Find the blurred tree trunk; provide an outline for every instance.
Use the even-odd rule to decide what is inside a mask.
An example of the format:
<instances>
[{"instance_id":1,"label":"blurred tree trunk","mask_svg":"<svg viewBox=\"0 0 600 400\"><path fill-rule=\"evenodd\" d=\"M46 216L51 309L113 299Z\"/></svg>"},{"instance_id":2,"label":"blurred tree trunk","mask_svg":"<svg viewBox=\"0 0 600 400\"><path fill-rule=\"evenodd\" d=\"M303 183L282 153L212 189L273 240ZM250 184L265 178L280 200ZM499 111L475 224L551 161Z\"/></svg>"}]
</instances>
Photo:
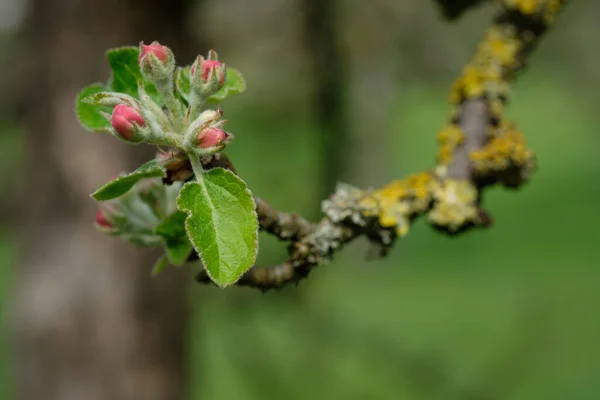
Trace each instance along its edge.
<instances>
[{"instance_id":1,"label":"blurred tree trunk","mask_svg":"<svg viewBox=\"0 0 600 400\"><path fill-rule=\"evenodd\" d=\"M336 181L346 179L347 165L343 155L347 153L348 144L347 117L345 111L345 70L340 47L338 31L336 24L335 14L337 3L333 1L311 0L303 0L304 12L303 16L304 34L307 51L312 63L314 112L317 124L322 134L323 188L318 198L322 199L328 197L334 189Z\"/></svg>"},{"instance_id":2,"label":"blurred tree trunk","mask_svg":"<svg viewBox=\"0 0 600 400\"><path fill-rule=\"evenodd\" d=\"M28 78L25 117L26 178L23 187L23 259L18 269L14 313L16 398L28 400L48 399L57 400L184 399L188 375L184 348L189 312L186 302L185 284L188 278L184 270L171 270L154 280L149 275L157 254L146 250L130 247L94 231L95 204L87 196L95 187L120 171L130 169L151 153L151 148L131 148L105 135L86 133L79 127L73 112L73 104L77 91L86 84L108 78L108 71L103 52L108 48L157 39L173 48L175 53L191 59L191 42L184 32L184 0L106 0L101 2L69 0L32 0L28 34L31 62L19 74Z\"/></svg>"}]
</instances>

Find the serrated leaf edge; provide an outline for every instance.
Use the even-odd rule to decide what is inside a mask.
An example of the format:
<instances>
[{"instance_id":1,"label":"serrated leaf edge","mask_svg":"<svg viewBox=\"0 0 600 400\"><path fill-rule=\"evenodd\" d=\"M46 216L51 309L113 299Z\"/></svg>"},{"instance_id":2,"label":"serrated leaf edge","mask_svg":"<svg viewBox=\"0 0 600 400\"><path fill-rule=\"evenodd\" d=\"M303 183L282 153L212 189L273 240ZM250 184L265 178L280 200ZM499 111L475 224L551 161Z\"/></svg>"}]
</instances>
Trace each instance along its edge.
<instances>
[{"instance_id":1,"label":"serrated leaf edge","mask_svg":"<svg viewBox=\"0 0 600 400\"><path fill-rule=\"evenodd\" d=\"M84 100L92 95L87 96L84 98L80 97L81 92L92 86L101 86L106 89L107 85L101 82L95 82L87 85L79 91L75 99L74 110L78 121L81 127L85 130L89 132L98 133L111 133L110 125L103 129L89 129L83 122L83 120L80 115L79 108L79 102L82 102L86 104L91 104L84 101Z\"/></svg>"},{"instance_id":2,"label":"serrated leaf edge","mask_svg":"<svg viewBox=\"0 0 600 400\"><path fill-rule=\"evenodd\" d=\"M115 180L132 176L138 173L138 169L127 174L119 176L111 181L104 184L97 189L90 195L94 200L99 201L106 201L121 197L119 196L108 199L99 200L95 196L104 189L115 182ZM165 167L157 163L156 165L162 167L160 176L154 176L162 178L166 177L166 172ZM130 191L137 182L142 179L148 179L153 177L142 177L132 185L133 186L121 195L121 196Z\"/></svg>"},{"instance_id":3,"label":"serrated leaf edge","mask_svg":"<svg viewBox=\"0 0 600 400\"><path fill-rule=\"evenodd\" d=\"M252 266L235 278L235 280L226 284L222 284L216 281L214 277L206 266L201 253L197 248L194 242L191 238L190 232L188 226L188 221L191 215L191 211L179 208L179 203L181 198L181 194L185 187L192 184L199 184L206 193L206 189L203 185L196 181L187 182L181 189L177 197L176 202L179 210L187 214L185 222L185 227L186 233L203 266L204 270L212 281L221 288L224 288L228 286L233 285L241 279L241 278ZM258 216L256 210L256 204L252 193L243 179L237 175L230 171L222 168L216 168L213 170L220 169L235 176L243 182L245 187L245 190L249 195L253 205L252 215L256 220L258 226ZM258 237L259 229L256 229L255 238L255 245L254 259L255 261L258 254ZM211 206L211 214L213 208Z\"/></svg>"}]
</instances>

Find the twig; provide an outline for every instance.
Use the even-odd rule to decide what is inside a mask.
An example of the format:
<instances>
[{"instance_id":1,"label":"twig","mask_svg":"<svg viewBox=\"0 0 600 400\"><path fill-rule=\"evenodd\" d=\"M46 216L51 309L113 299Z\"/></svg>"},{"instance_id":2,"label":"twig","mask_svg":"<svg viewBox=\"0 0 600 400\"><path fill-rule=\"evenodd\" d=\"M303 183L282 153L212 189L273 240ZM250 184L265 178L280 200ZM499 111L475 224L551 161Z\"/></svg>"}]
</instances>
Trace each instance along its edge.
<instances>
[{"instance_id":1,"label":"twig","mask_svg":"<svg viewBox=\"0 0 600 400\"><path fill-rule=\"evenodd\" d=\"M315 228L315 226L298 215L294 213L285 213L277 210L265 201L259 198L255 197L260 229L265 231L277 237L282 240L289 241L296 241L310 234Z\"/></svg>"},{"instance_id":2,"label":"twig","mask_svg":"<svg viewBox=\"0 0 600 400\"><path fill-rule=\"evenodd\" d=\"M261 229L289 242L289 257L287 261L269 268L253 267L238 281L237 285L254 287L263 290L282 287L291 282L296 283L307 276L314 267L328 261L335 252L358 236L364 235L380 247L382 255L386 253L397 238L407 234L414 219L424 213L433 227L449 234L457 234L473 227L485 227L491 225L491 218L479 207L481 189L496 182L514 188L526 182L535 166L535 159L532 152L526 148L524 138L511 123L502 118L510 84L517 72L521 71L535 46L552 23L565 2L560 0L503 0L501 12L486 33L471 63L466 66L462 76L454 83L451 93L453 115L448 124L439 134L438 164L434 171L426 171L392 183L374 191L364 191L341 183L334 194L322 204L326 215L320 223L313 225L294 214L286 214L274 209L262 200L257 199L257 208ZM197 275L198 282L210 283L203 271Z\"/></svg>"}]
</instances>

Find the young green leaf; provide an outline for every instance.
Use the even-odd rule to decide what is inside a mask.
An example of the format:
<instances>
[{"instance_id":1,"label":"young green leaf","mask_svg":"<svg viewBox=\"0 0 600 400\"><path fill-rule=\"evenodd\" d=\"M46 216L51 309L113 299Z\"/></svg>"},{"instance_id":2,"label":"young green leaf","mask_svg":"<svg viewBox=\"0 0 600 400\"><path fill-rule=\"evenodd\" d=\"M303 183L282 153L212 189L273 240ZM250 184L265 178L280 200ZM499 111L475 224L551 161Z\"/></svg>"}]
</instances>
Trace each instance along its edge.
<instances>
[{"instance_id":1,"label":"young green leaf","mask_svg":"<svg viewBox=\"0 0 600 400\"><path fill-rule=\"evenodd\" d=\"M141 179L166 176L166 169L156 160L152 160L144 164L134 171L126 175L120 176L112 181L104 185L95 191L92 195L93 198L98 201L104 201L113 199L121 196L129 191Z\"/></svg>"},{"instance_id":2,"label":"young green leaf","mask_svg":"<svg viewBox=\"0 0 600 400\"><path fill-rule=\"evenodd\" d=\"M235 283L255 262L258 246L258 222L253 198L244 181L230 171L220 168L216 168L204 173L203 179L204 183L194 182L187 183L182 189L177 200L178 208L187 214L185 225L188 236L198 253L210 278L221 287Z\"/></svg>"},{"instance_id":3,"label":"young green leaf","mask_svg":"<svg viewBox=\"0 0 600 400\"><path fill-rule=\"evenodd\" d=\"M190 71L191 67L187 66L182 68L177 68L175 81L176 87L178 92L182 98L189 102L189 99L191 91L191 84Z\"/></svg>"},{"instance_id":4,"label":"young green leaf","mask_svg":"<svg viewBox=\"0 0 600 400\"><path fill-rule=\"evenodd\" d=\"M137 47L129 46L109 49L106 54L112 73L107 85L115 92L125 93L135 98L138 98L138 81L143 81L145 89L149 96L156 102L159 98L157 90L151 83L144 81L138 64L139 50Z\"/></svg>"},{"instance_id":5,"label":"young green leaf","mask_svg":"<svg viewBox=\"0 0 600 400\"><path fill-rule=\"evenodd\" d=\"M246 83L241 73L236 69L227 67L227 75L225 85L215 94L209 97L209 101L214 102L219 102L223 100L232 95L241 93L246 90Z\"/></svg>"},{"instance_id":6,"label":"young green leaf","mask_svg":"<svg viewBox=\"0 0 600 400\"><path fill-rule=\"evenodd\" d=\"M106 56L112 72L109 84L115 92L125 93L135 97L137 96L138 88L138 80L143 79L138 64L139 51L138 47L128 46L111 49L107 51Z\"/></svg>"},{"instance_id":7,"label":"young green leaf","mask_svg":"<svg viewBox=\"0 0 600 400\"><path fill-rule=\"evenodd\" d=\"M156 276L162 272L162 271L168 267L169 262L165 256L161 256L156 262L152 270L151 276Z\"/></svg>"},{"instance_id":8,"label":"young green leaf","mask_svg":"<svg viewBox=\"0 0 600 400\"><path fill-rule=\"evenodd\" d=\"M105 91L107 89L103 84L95 83L84 88L77 96L75 109L77 117L80 123L86 130L94 132L106 132L110 129L110 124L99 112L103 111L110 114L112 108L94 105L84 102L83 99L85 99L92 95Z\"/></svg>"},{"instance_id":9,"label":"young green leaf","mask_svg":"<svg viewBox=\"0 0 600 400\"><path fill-rule=\"evenodd\" d=\"M193 246L187 238L184 238L180 240L174 240L166 242L166 254L167 258L171 264L178 266L184 265L187 261L193 250Z\"/></svg>"},{"instance_id":10,"label":"young green leaf","mask_svg":"<svg viewBox=\"0 0 600 400\"><path fill-rule=\"evenodd\" d=\"M177 211L172 214L166 217L157 227L155 231L156 234L163 237L166 240L176 240L187 237L187 234L185 228L185 222L187 215L185 212Z\"/></svg>"},{"instance_id":11,"label":"young green leaf","mask_svg":"<svg viewBox=\"0 0 600 400\"><path fill-rule=\"evenodd\" d=\"M183 265L188 259L193 249L192 245L187 237L187 233L185 229L185 222L187 215L181 211L177 211L167 217L159 224L155 230L155 234L164 238L166 250L166 255L170 263L174 265Z\"/></svg>"}]
</instances>

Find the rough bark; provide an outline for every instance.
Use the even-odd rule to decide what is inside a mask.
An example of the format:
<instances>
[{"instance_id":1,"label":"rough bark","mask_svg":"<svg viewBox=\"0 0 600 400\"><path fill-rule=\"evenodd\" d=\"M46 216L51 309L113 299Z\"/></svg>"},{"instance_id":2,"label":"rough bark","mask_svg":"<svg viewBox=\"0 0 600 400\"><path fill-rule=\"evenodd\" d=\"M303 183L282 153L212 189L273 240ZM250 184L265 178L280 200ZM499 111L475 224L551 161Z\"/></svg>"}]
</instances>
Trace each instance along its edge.
<instances>
[{"instance_id":1,"label":"rough bark","mask_svg":"<svg viewBox=\"0 0 600 400\"><path fill-rule=\"evenodd\" d=\"M66 0L33 0L28 31L31 64L22 69L29 76L25 116L26 135L25 142L26 154L22 204L22 259L18 265L12 318L14 322L16 398L29 400L46 399L60 400L183 399L186 391L187 365L184 348L188 314L185 292L186 272L173 269L156 280L149 277L156 254L134 248L96 232L93 226L96 204L87 196L95 187L122 170L127 170L151 153L140 147L132 150L108 136L86 133L79 127L72 110L76 92L87 83L108 78L108 70L102 55L107 48L157 39L171 46L181 54L183 45L190 46L182 31L183 1L167 1L109 0L101 2Z\"/></svg>"}]
</instances>

